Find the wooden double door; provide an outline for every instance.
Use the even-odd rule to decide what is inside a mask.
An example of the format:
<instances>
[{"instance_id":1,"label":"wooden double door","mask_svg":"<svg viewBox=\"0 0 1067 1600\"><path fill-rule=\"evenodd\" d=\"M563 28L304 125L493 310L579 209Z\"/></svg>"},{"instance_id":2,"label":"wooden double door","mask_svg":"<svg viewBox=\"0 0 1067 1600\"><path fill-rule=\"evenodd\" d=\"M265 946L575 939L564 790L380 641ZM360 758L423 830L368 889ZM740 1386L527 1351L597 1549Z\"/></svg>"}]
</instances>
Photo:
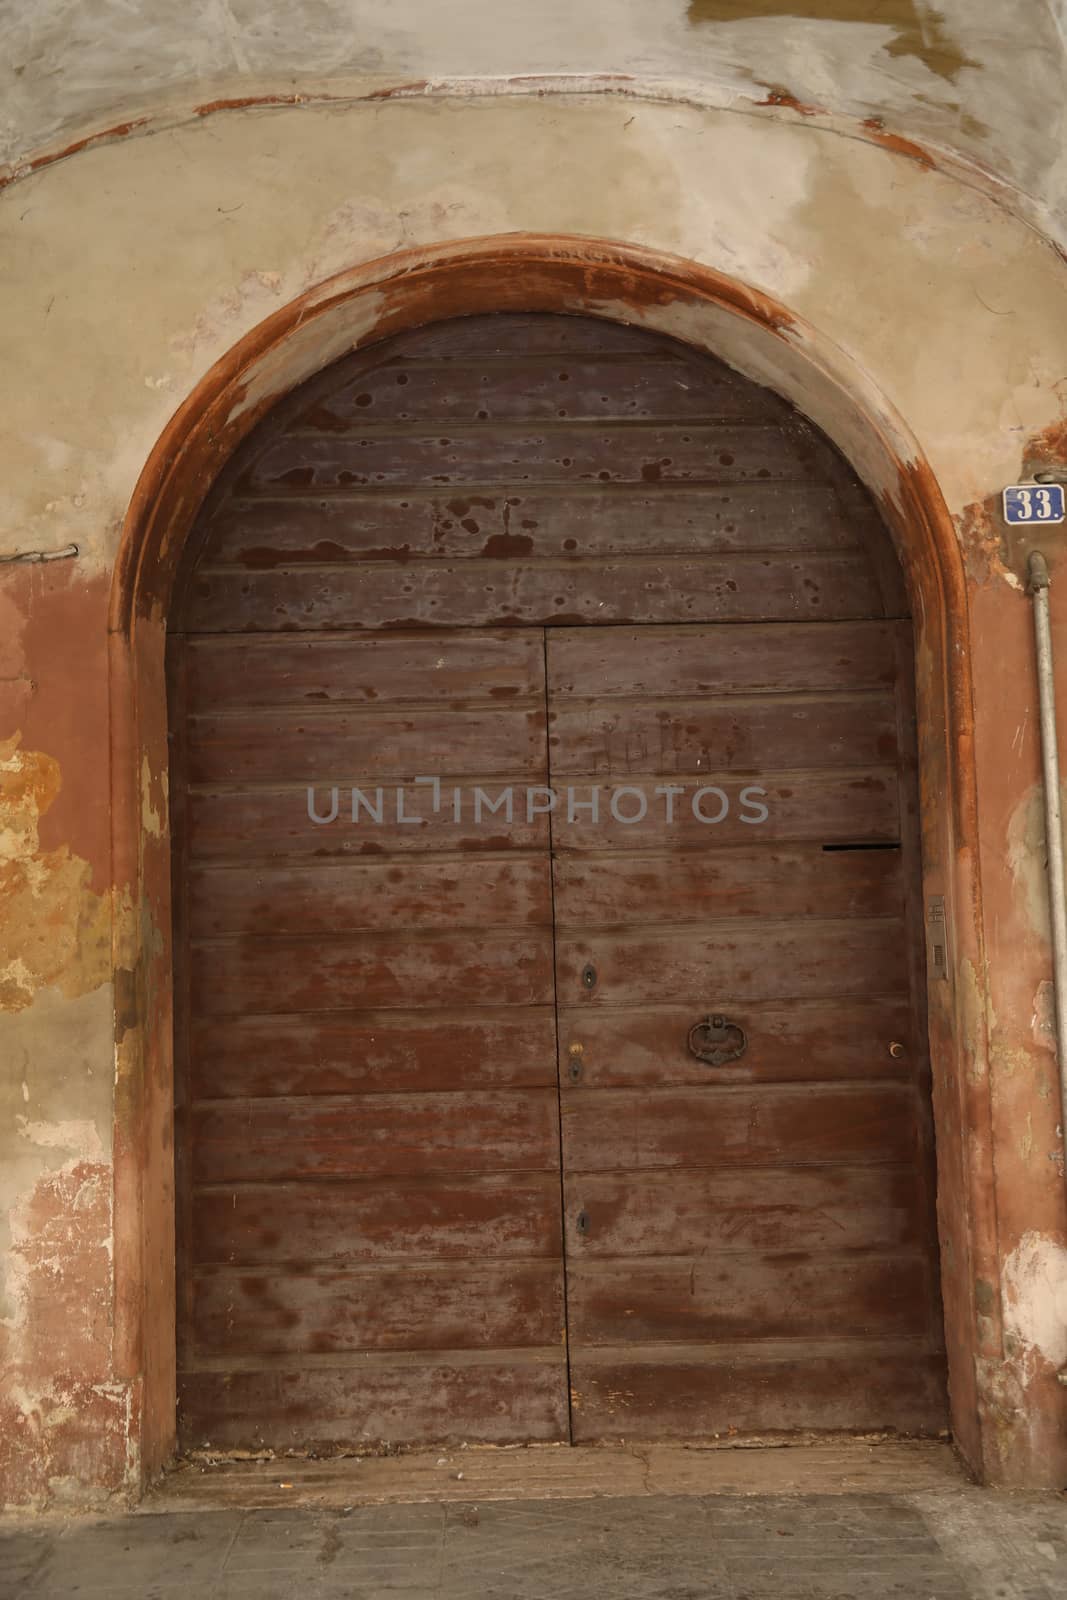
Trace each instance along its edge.
<instances>
[{"instance_id":1,"label":"wooden double door","mask_svg":"<svg viewBox=\"0 0 1067 1600\"><path fill-rule=\"evenodd\" d=\"M436 331L339 364L259 435L205 510L170 650L176 849L180 1433L185 1446L373 1447L438 1443L720 1437L818 1430L937 1431L944 1422L918 879L910 630L869 503L815 430L736 374L646 335L566 318L491 318ZM567 382L582 392L573 422L529 420ZM434 449L461 483L435 483ZM654 429L658 478L641 471Z\"/></svg>"}]
</instances>

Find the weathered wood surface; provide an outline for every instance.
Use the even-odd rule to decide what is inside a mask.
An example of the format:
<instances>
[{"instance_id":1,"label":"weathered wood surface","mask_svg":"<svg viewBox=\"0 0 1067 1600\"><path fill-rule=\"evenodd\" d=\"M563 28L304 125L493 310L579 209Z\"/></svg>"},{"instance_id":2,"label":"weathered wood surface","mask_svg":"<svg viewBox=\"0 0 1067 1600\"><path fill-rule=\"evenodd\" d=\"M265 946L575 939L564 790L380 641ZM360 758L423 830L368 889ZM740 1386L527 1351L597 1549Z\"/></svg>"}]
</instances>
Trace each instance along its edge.
<instances>
[{"instance_id":1,"label":"weathered wood surface","mask_svg":"<svg viewBox=\"0 0 1067 1600\"><path fill-rule=\"evenodd\" d=\"M549 928L424 934L414 938L408 932L334 935L322 940L287 935L211 940L191 946L189 959L191 1005L205 1014L283 1011L327 1012L350 1007L354 1000L367 1007L395 1007L406 1011L463 1002L518 1006L544 1004L552 994L552 940Z\"/></svg>"},{"instance_id":2,"label":"weathered wood surface","mask_svg":"<svg viewBox=\"0 0 1067 1600\"><path fill-rule=\"evenodd\" d=\"M566 1217L568 1256L582 1268L603 1258L630 1258L629 1284L640 1284L644 1257L677 1257L686 1262L736 1254L743 1264L757 1253L789 1252L814 1264L833 1253L914 1249L922 1246L924 1222L910 1162L875 1166L865 1163L856 1166L679 1168L645 1169L636 1184L631 1172L586 1172L575 1182ZM579 1232L575 1219L583 1210L589 1222L586 1232ZM722 1297L726 1308L731 1303L728 1289Z\"/></svg>"},{"instance_id":3,"label":"weathered wood surface","mask_svg":"<svg viewBox=\"0 0 1067 1600\"><path fill-rule=\"evenodd\" d=\"M467 362L473 357L488 359L553 355L561 351L571 356L586 352L630 356L639 355L654 359L692 359L692 349L682 343L607 319L529 313L462 317L417 329L366 353L372 370L393 359L405 365L412 361L428 359ZM766 390L759 392L765 404L786 405ZM331 393L336 385L328 381L324 386ZM719 363L707 363L718 371Z\"/></svg>"},{"instance_id":4,"label":"weathered wood surface","mask_svg":"<svg viewBox=\"0 0 1067 1600\"><path fill-rule=\"evenodd\" d=\"M379 1350L422 1350L435 1346L451 1350L495 1350L549 1346L559 1341L563 1324L562 1270L560 1261L421 1262L411 1256L398 1266L373 1265L356 1270L294 1272L283 1277L275 1271L206 1268L197 1274L194 1290L194 1334L197 1344L223 1357L318 1354Z\"/></svg>"},{"instance_id":5,"label":"weathered wood surface","mask_svg":"<svg viewBox=\"0 0 1067 1600\"><path fill-rule=\"evenodd\" d=\"M894 767L749 773L745 775L710 773L706 781L696 774L626 773L604 779L592 774L566 774L560 786L563 792L551 821L554 852L646 851L663 856L681 851L700 851L702 863L711 848L750 844L756 834L766 844L800 842L822 844L900 844L899 777ZM615 790L636 784L642 789L647 809L631 795L615 795ZM594 783L601 786L597 821L588 808ZM660 787L667 783L682 787L672 806ZM767 809L766 819L756 822L760 807Z\"/></svg>"},{"instance_id":6,"label":"weathered wood surface","mask_svg":"<svg viewBox=\"0 0 1067 1600\"><path fill-rule=\"evenodd\" d=\"M907 962L899 924L893 919L844 918L834 922L803 918L781 922L755 918L681 928L660 926L644 931L560 932L556 940L557 986L561 1002L571 1006L585 997L590 1008L607 1003L635 1006L650 1002L693 1000L694 1017L710 1007L717 992L748 1003L789 998L830 998L907 992ZM595 968L596 984L589 989L584 974L589 963Z\"/></svg>"},{"instance_id":7,"label":"weathered wood surface","mask_svg":"<svg viewBox=\"0 0 1067 1600\"><path fill-rule=\"evenodd\" d=\"M822 691L856 692L895 688L900 623L867 621L855 623L841 622L830 632L821 624L753 624L743 630L696 626L688 629L648 627L609 634L593 630L564 630L549 640L548 687L552 700L560 706L590 698L593 685L598 703L620 697L625 700L761 694L811 694Z\"/></svg>"},{"instance_id":8,"label":"weathered wood surface","mask_svg":"<svg viewBox=\"0 0 1067 1600\"><path fill-rule=\"evenodd\" d=\"M277 1182L315 1177L345 1179L485 1173L516 1170L537 1172L558 1168L558 1118L554 1095L533 1088L489 1091L330 1096L201 1102L193 1112L194 1176L198 1183Z\"/></svg>"},{"instance_id":9,"label":"weathered wood surface","mask_svg":"<svg viewBox=\"0 0 1067 1600\"><path fill-rule=\"evenodd\" d=\"M807 1247L795 1253L700 1255L697 1259L642 1257L625 1281L612 1261L573 1261L568 1271L568 1314L571 1339L577 1347L818 1337L832 1329L836 1338L923 1335L927 1322L925 1264L921 1254L816 1255Z\"/></svg>"},{"instance_id":10,"label":"weathered wood surface","mask_svg":"<svg viewBox=\"0 0 1067 1600\"><path fill-rule=\"evenodd\" d=\"M621 778L631 774L655 773L667 779L680 774L710 782L723 773L804 768L816 751L820 768L860 767L896 761L896 712L891 696L881 693L821 697L799 694L754 697L706 695L694 700L649 698L636 702L601 701L556 709L550 717L550 748L553 773L558 779L574 775ZM330 749L330 729L325 729L324 744Z\"/></svg>"},{"instance_id":11,"label":"weathered wood surface","mask_svg":"<svg viewBox=\"0 0 1067 1600\"><path fill-rule=\"evenodd\" d=\"M890 996L862 994L851 999L744 1001L720 988L701 996L696 1012L691 994L670 1004L657 1000L639 1005L560 1005L559 1034L562 1073L566 1079L576 1056L580 1065L580 1083L586 1087L670 1087L687 1084L708 1085L710 1070L687 1049L688 1031L701 1012L719 1007L747 1032L747 1050L736 1063L715 1068L715 1083L813 1081L819 1083L868 1078L912 1080L923 1057L917 1038L909 993Z\"/></svg>"},{"instance_id":12,"label":"weathered wood surface","mask_svg":"<svg viewBox=\"0 0 1067 1600\"><path fill-rule=\"evenodd\" d=\"M878 586L865 556L847 552L784 554L779 560L747 553L680 558L636 555L628 560L514 561L373 563L358 569L328 565L266 571L206 571L194 580L189 623L197 632L222 632L235 618L238 631L444 628L635 623L661 623L858 618L879 614Z\"/></svg>"},{"instance_id":13,"label":"weathered wood surface","mask_svg":"<svg viewBox=\"0 0 1067 1600\"><path fill-rule=\"evenodd\" d=\"M821 485L766 482L717 488L692 488L681 485L516 488L500 492L461 492L416 486L315 499L295 495L225 500L215 513L201 571L212 572L234 567L255 571L283 567L453 560L457 558L566 560L643 555L757 554L861 552L862 522L843 511L833 491Z\"/></svg>"},{"instance_id":14,"label":"weathered wood surface","mask_svg":"<svg viewBox=\"0 0 1067 1600\"><path fill-rule=\"evenodd\" d=\"M897 915L902 911L905 889L899 848L826 852L817 844L779 848L773 844L750 844L704 851L698 867L684 852L646 857L636 854L574 854L558 859L555 868L555 908L558 927L589 925L608 927L632 922L635 907L639 907L641 925L753 917L826 918Z\"/></svg>"},{"instance_id":15,"label":"weathered wood surface","mask_svg":"<svg viewBox=\"0 0 1067 1600\"><path fill-rule=\"evenodd\" d=\"M240 782L324 784L337 779L360 786L398 780L411 782L419 774L441 775L521 771L536 776L542 762L544 743L544 710L450 708L446 718L438 708L397 713L376 709L303 708L296 710L270 708L268 727L261 707L245 711L205 712L190 720L188 766L190 783L207 785Z\"/></svg>"},{"instance_id":16,"label":"weathered wood surface","mask_svg":"<svg viewBox=\"0 0 1067 1600\"><path fill-rule=\"evenodd\" d=\"M488 1443L554 1442L567 1436L568 1410L561 1346L541 1351L506 1351L485 1360L481 1352L411 1353L406 1361L396 1352L373 1360L362 1354L349 1356L347 1365L337 1354L294 1358L256 1358L258 1366L225 1357L216 1368L201 1366L179 1372L178 1396L180 1433L188 1448L210 1445L221 1450L257 1447L266 1443L279 1450L330 1445L414 1445L429 1439L451 1446L475 1439Z\"/></svg>"},{"instance_id":17,"label":"weathered wood surface","mask_svg":"<svg viewBox=\"0 0 1067 1600\"><path fill-rule=\"evenodd\" d=\"M251 438L206 507L171 644L175 769L181 1438L218 1447L547 1440L569 1437L563 1241L566 1234L573 1437L688 1437L793 1428L939 1428L943 1414L922 1019L917 990L910 645L900 573L870 498L817 432L782 401L671 340L597 320L528 316L461 319L350 356L281 404ZM713 1070L688 1053L688 1028L720 1006L749 1033L744 1058ZM610 813L616 786L646 787L650 812L636 825ZM559 787L556 810L526 813L527 785ZM656 784L683 784L670 822ZM419 775L445 779L438 811ZM601 784L599 821L582 805Z\"/></svg>"},{"instance_id":18,"label":"weathered wood surface","mask_svg":"<svg viewBox=\"0 0 1067 1600\"><path fill-rule=\"evenodd\" d=\"M556 1015L550 1001L536 1007L510 1008L469 1003L451 1011L438 1008L279 1013L246 1012L227 1015L204 1013L193 1019L191 1065L196 1098L214 1098L479 1089L543 1086L555 1091Z\"/></svg>"},{"instance_id":19,"label":"weathered wood surface","mask_svg":"<svg viewBox=\"0 0 1067 1600\"><path fill-rule=\"evenodd\" d=\"M363 859L383 860L415 851L421 858L436 846L440 852L533 853L547 859L549 831L547 813L526 814L525 791L532 774L486 774L478 780L448 781L444 813L434 814L432 789L393 779L376 786L372 770L361 785L336 774L290 785L189 789L187 804L186 836L194 859L242 866L249 863ZM861 800L870 795L868 827L878 830L884 809L896 810L896 796L887 779L847 781L820 801L820 815L851 821L857 789ZM514 791L510 821L504 808L508 789ZM798 826L804 825L800 800L792 808ZM318 818L332 820L310 821L309 805ZM337 789L336 817L331 802ZM368 800L376 809L374 817L367 809ZM353 786L360 792L353 803Z\"/></svg>"},{"instance_id":20,"label":"weathered wood surface","mask_svg":"<svg viewBox=\"0 0 1067 1600\"><path fill-rule=\"evenodd\" d=\"M273 1267L281 1279L290 1268L304 1269L308 1263L337 1268L375 1261L397 1264L433 1259L452 1262L527 1259L558 1260L560 1254L559 1179L558 1172L464 1173L459 1177L359 1177L352 1180L203 1184L196 1191L192 1220L196 1260L201 1266Z\"/></svg>"},{"instance_id":21,"label":"weathered wood surface","mask_svg":"<svg viewBox=\"0 0 1067 1600\"><path fill-rule=\"evenodd\" d=\"M562 1099L566 1181L578 1193L584 1173L600 1171L631 1172L635 1175L648 1168L797 1167L855 1163L892 1164L914 1160L918 1149L917 1110L911 1088L900 1084L758 1085L716 1084L712 1067L706 1085L655 1090L567 1088ZM758 1198L758 1180L753 1180L753 1202Z\"/></svg>"},{"instance_id":22,"label":"weathered wood surface","mask_svg":"<svg viewBox=\"0 0 1067 1600\"><path fill-rule=\"evenodd\" d=\"M256 1412L234 1421L230 1442L264 1427L281 1438L297 1414L307 1436L356 1437L369 1425L383 1438L443 1436L454 1425L470 1438L559 1437L566 1401L551 888L546 818L472 816L477 789L502 773L519 791L548 777L542 635L511 633L247 640L234 633L185 641L183 941L187 1053L184 1061L181 1382L184 1438L205 1426L226 1435L215 1377L225 1368ZM367 1360L383 1352L406 1360L376 1381L308 1367L309 1361ZM464 772L465 817L451 821L451 793L414 780ZM318 817L329 816L332 784L348 784L336 823L311 820L307 789ZM497 1363L469 1377L452 1364L472 1350ZM334 1395L330 1418L316 1418L314 1396ZM270 1364L289 1355L297 1366L282 1379ZM367 796L352 820L351 785ZM457 1408L445 1421L442 1395Z\"/></svg>"},{"instance_id":23,"label":"weathered wood surface","mask_svg":"<svg viewBox=\"0 0 1067 1600\"><path fill-rule=\"evenodd\" d=\"M510 858L404 858L400 862L367 860L352 862L192 868L190 874L190 932L193 938L227 934L344 934L358 931L447 930L455 928L545 926L551 922L551 887L543 862L521 855Z\"/></svg>"},{"instance_id":24,"label":"weathered wood surface","mask_svg":"<svg viewBox=\"0 0 1067 1600\"><path fill-rule=\"evenodd\" d=\"M646 353L599 353L560 362L548 352L539 355L523 354L488 362L453 358L446 360L397 358L370 369L342 389L298 412L287 430L359 431L383 415L388 422L585 420L648 419L765 419L769 408L765 395L753 386L740 386L697 357ZM783 421L789 418L788 408L782 406Z\"/></svg>"},{"instance_id":25,"label":"weathered wood surface","mask_svg":"<svg viewBox=\"0 0 1067 1600\"><path fill-rule=\"evenodd\" d=\"M314 710L343 704L352 706L417 704L421 707L480 704L487 708L502 702L544 700L543 641L537 632L495 632L488 630L466 637L461 653L452 647L443 653L439 639L422 634L379 637L325 635L254 637L232 634L190 638L187 648L188 691L194 705L210 708L213 713L231 711L248 716L254 708Z\"/></svg>"},{"instance_id":26,"label":"weathered wood surface","mask_svg":"<svg viewBox=\"0 0 1067 1600\"><path fill-rule=\"evenodd\" d=\"M900 769L910 757L910 726L900 707L901 624L874 621L779 627L555 630L546 637L552 781L582 778L601 789L601 812L552 817L569 1331L574 1438L704 1436L721 1431L833 1426L938 1428L945 1413L937 1359L936 1255L926 1192L924 1053L915 1014L907 907L915 865L900 821L911 801ZM724 1067L698 1061L687 1045L692 1024L720 1012L747 1034L746 1051ZM705 827L691 810L698 783L708 784L708 802L722 821ZM859 1389L857 1353L872 1350L871 1381ZM844 777L857 804L795 803L841 794ZM667 776L676 782L673 812L654 794ZM766 809L754 818L743 802L757 794ZM731 1359L730 1341L745 1341L746 1360ZM759 1354L774 1340L791 1360Z\"/></svg>"},{"instance_id":27,"label":"weathered wood surface","mask_svg":"<svg viewBox=\"0 0 1067 1600\"><path fill-rule=\"evenodd\" d=\"M864 1337L820 1342L796 1340L740 1344L731 1350L720 1345L651 1347L634 1361L631 1348L571 1351L572 1435L576 1443L615 1439L728 1438L748 1434L882 1430L911 1434L935 1433L946 1424L944 1357L939 1347L919 1338L884 1341Z\"/></svg>"}]
</instances>

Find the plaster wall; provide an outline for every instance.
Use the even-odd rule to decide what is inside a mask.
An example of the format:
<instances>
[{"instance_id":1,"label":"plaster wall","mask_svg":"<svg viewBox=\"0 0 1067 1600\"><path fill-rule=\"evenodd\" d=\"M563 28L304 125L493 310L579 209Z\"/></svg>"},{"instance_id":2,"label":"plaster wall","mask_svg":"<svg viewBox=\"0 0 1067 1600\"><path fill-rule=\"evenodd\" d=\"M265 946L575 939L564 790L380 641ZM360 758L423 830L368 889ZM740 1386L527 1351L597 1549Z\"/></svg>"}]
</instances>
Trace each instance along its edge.
<instances>
[{"instance_id":1,"label":"plaster wall","mask_svg":"<svg viewBox=\"0 0 1067 1600\"><path fill-rule=\"evenodd\" d=\"M79 546L75 560L0 566L0 1231L0 1498L20 1503L99 1497L135 1489L167 1419L143 1414L170 1356L116 1288L115 1213L137 1202L166 1218L166 1188L140 1194L144 1147L169 1152L170 1119L158 1095L145 1111L142 1068L167 1020L166 992L139 1008L135 966L166 946L165 905L138 903L116 836L108 691L108 606L125 516L140 473L174 411L249 330L333 275L397 251L520 232L609 240L705 265L782 304L818 337L814 355L784 324L777 342L724 314L717 347L742 370L784 388L844 447L889 508L901 502L891 453L928 462L951 512L967 578L968 625L959 636L973 670L980 896L976 950L953 955L964 1075L989 1105L987 1177L980 1198L996 1245L983 1263L945 1259L977 1321L973 1400L965 1447L975 1467L997 1482L1067 1482L1067 1393L1058 1384L1067 1275L1067 1218L1048 987L1049 963L1025 540L1010 540L995 512L1000 486L1035 468L1067 461L1067 273L1056 249L1013 209L919 156L838 132L786 107L757 117L721 107L637 100L625 94L425 97L237 109L175 119L146 136L99 144L24 176L0 197L0 254L8 278L0 310L0 359L13 397L0 458L0 554ZM166 843L166 771L138 761L133 775L145 848ZM1067 704L1067 566L1062 529L1042 541L1052 565L1054 619ZM168 1262L156 1229L144 1295L164 1299ZM266 363L244 405L257 404L292 379ZM681 303L659 308L656 325L696 336L692 313ZM843 372L872 420L876 440L839 401ZM309 332L303 358L310 368L344 348ZM651 313L622 300L600 308L638 321Z\"/></svg>"},{"instance_id":2,"label":"plaster wall","mask_svg":"<svg viewBox=\"0 0 1067 1600\"><path fill-rule=\"evenodd\" d=\"M277 96L313 101L392 93L402 84L419 93L446 92L464 83L485 92L521 92L543 83L579 90L586 85L734 108L755 116L785 105L853 137L889 136L917 141L1014 191L1016 200L1054 229L1067 229L1067 141L1062 0L746 0L603 0L586 7L548 0L533 8L517 0L460 0L446 7L432 0L277 0L196 0L182 9L153 0L131 7L120 0L11 1L6 23L0 9L0 159L12 171L103 129L141 119L152 128L219 99Z\"/></svg>"}]
</instances>

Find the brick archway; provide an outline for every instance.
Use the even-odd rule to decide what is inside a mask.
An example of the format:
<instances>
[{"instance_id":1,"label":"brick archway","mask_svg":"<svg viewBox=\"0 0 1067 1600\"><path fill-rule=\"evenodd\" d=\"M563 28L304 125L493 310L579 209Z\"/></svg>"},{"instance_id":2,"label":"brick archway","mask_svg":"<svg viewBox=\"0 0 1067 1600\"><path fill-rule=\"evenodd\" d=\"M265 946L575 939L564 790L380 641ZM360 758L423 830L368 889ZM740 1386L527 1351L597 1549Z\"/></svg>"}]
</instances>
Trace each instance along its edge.
<instances>
[{"instance_id":1,"label":"brick archway","mask_svg":"<svg viewBox=\"0 0 1067 1600\"><path fill-rule=\"evenodd\" d=\"M939 1211L953 1427L961 1451L979 1474L987 1464L977 1363L1000 1353L1000 1321L975 1304L976 1280L996 1281L988 1091L967 980L982 962L972 746L972 712L961 557L943 498L903 424L829 340L762 295L692 262L586 240L509 236L391 257L330 279L259 325L208 373L163 434L142 474L129 510L114 581L110 619L113 848L116 882L125 886L135 913L114 952L118 1086L115 1136L116 1364L138 1398L131 1424L131 1475L141 1482L166 1460L174 1440L172 1097L170 1022L170 842L165 814L157 820L167 769L166 703L163 672L166 621L179 558L204 493L250 428L282 395L338 355L396 332L457 315L496 310L582 313L659 329L722 358L795 402L839 445L878 496L902 560L916 618L925 899L942 965L931 973L930 1024L938 1146Z\"/></svg>"}]
</instances>

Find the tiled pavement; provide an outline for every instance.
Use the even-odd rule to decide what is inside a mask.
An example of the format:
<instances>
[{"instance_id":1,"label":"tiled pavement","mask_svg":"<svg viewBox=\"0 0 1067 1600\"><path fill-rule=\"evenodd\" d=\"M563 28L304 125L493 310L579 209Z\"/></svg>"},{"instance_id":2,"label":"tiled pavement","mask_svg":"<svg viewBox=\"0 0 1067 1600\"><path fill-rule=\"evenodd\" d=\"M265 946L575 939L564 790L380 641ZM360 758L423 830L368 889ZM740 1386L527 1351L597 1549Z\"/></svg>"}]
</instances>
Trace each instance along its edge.
<instances>
[{"instance_id":1,"label":"tiled pavement","mask_svg":"<svg viewBox=\"0 0 1067 1600\"><path fill-rule=\"evenodd\" d=\"M0 1600L25 1596L88 1600L447 1600L858 1600L1061 1600L1067 1597L1067 1504L1061 1496L1005 1496L965 1487L901 1494L677 1495L465 1504L461 1502L323 1509L185 1510L92 1521L0 1524Z\"/></svg>"}]
</instances>

